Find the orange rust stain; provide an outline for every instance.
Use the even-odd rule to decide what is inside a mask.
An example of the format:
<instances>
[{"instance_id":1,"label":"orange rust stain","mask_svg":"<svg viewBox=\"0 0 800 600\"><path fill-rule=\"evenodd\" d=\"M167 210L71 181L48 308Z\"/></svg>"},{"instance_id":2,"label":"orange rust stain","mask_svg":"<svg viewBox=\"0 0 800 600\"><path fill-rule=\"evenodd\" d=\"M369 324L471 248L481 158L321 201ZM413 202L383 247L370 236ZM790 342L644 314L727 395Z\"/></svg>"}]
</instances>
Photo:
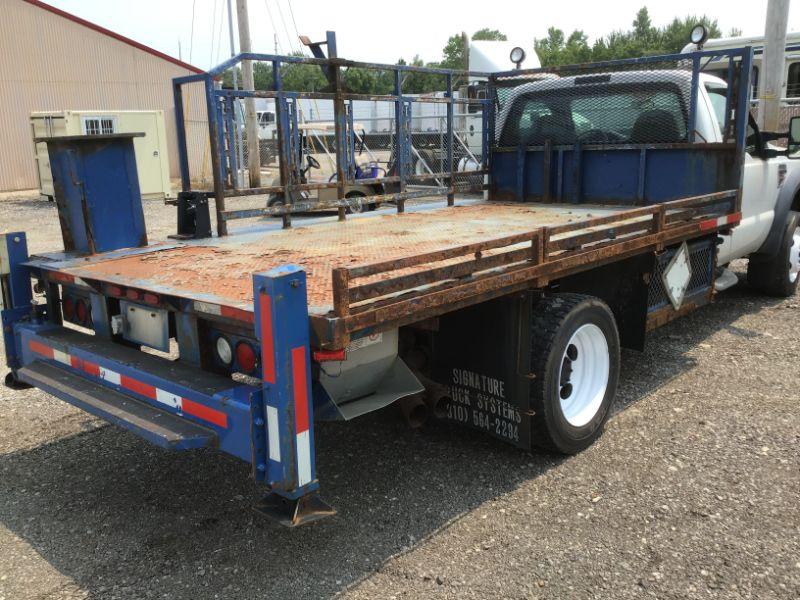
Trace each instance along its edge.
<instances>
[{"instance_id":1,"label":"orange rust stain","mask_svg":"<svg viewBox=\"0 0 800 600\"><path fill-rule=\"evenodd\" d=\"M189 246L158 250L150 253L98 262L73 270L88 278L111 279L120 282L135 280L138 287L165 286L191 294L211 294L236 302L252 302L252 275L285 264L295 264L306 270L308 281L308 301L310 306L323 310L332 307L332 268L388 260L533 230L541 226L561 224L587 218L589 206L580 208L548 205L494 205L480 204L421 212L384 215L269 232L245 242L235 236L217 241L215 245ZM428 264L358 281L364 283L428 269Z\"/></svg>"}]
</instances>

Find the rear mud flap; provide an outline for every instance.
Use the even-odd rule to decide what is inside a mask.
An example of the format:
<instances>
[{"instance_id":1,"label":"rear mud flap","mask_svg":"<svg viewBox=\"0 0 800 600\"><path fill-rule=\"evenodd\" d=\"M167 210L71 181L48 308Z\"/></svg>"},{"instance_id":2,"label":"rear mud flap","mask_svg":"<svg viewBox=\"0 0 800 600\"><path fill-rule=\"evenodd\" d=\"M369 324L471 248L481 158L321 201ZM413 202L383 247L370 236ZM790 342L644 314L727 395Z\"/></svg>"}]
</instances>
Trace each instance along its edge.
<instances>
[{"instance_id":1,"label":"rear mud flap","mask_svg":"<svg viewBox=\"0 0 800 600\"><path fill-rule=\"evenodd\" d=\"M529 325L533 294L526 292L490 301L440 317L438 331L432 333L433 380L449 389L449 401L444 419L482 431L526 450L531 448L531 424L529 364L530 358Z\"/></svg>"}]
</instances>

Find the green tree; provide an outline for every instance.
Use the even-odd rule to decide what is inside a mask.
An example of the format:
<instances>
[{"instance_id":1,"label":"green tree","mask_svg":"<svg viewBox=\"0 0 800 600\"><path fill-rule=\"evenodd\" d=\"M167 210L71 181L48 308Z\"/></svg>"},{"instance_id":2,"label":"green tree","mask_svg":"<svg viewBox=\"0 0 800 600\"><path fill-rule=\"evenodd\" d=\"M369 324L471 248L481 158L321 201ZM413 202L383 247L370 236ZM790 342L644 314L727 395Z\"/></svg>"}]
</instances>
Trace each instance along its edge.
<instances>
[{"instance_id":1,"label":"green tree","mask_svg":"<svg viewBox=\"0 0 800 600\"><path fill-rule=\"evenodd\" d=\"M319 91L326 88L328 84L327 80L319 66L313 65L290 63L282 63L281 68L281 75L284 91ZM273 64L266 62L253 62L253 76L255 90L274 90ZM223 75L223 87L233 88L232 73L230 68ZM237 66L236 68L239 86L242 85L241 69ZM293 56L302 56L302 53L293 53Z\"/></svg>"},{"instance_id":2,"label":"green tree","mask_svg":"<svg viewBox=\"0 0 800 600\"><path fill-rule=\"evenodd\" d=\"M660 30L660 41L658 49L661 54L678 53L688 43L690 33L693 27L698 24L703 24L708 30L709 38L717 38L722 37L722 33L718 25L717 20L703 15L699 17L690 15L682 19L676 18L668 25Z\"/></svg>"},{"instance_id":3,"label":"green tree","mask_svg":"<svg viewBox=\"0 0 800 600\"><path fill-rule=\"evenodd\" d=\"M535 48L543 66L556 66L582 62L611 60L637 57L639 56L678 53L687 43L691 29L699 23L705 25L709 32L709 37L722 37L716 20L704 15L699 17L691 15L681 18L676 18L666 26L658 27L653 25L647 8L643 7L637 13L628 31L616 30L597 40L590 47L584 33L577 29L567 37L562 30L553 27L549 27L547 37L535 41Z\"/></svg>"},{"instance_id":4,"label":"green tree","mask_svg":"<svg viewBox=\"0 0 800 600\"><path fill-rule=\"evenodd\" d=\"M555 65L564 64L562 56L565 44L564 32L560 29L553 27L549 27L547 37L543 39L534 41L534 48L539 58L542 65L546 67Z\"/></svg>"},{"instance_id":5,"label":"green tree","mask_svg":"<svg viewBox=\"0 0 800 600\"><path fill-rule=\"evenodd\" d=\"M474 33L471 38L471 39L476 41L480 40L501 41L507 41L507 36L503 33L496 29L482 28Z\"/></svg>"},{"instance_id":6,"label":"green tree","mask_svg":"<svg viewBox=\"0 0 800 600\"><path fill-rule=\"evenodd\" d=\"M593 59L593 48L589 46L587 37L583 31L579 30L573 31L568 38L565 38L564 32L558 28L550 27L548 31L548 37L534 42L534 47L543 66L550 66L586 62Z\"/></svg>"},{"instance_id":7,"label":"green tree","mask_svg":"<svg viewBox=\"0 0 800 600\"><path fill-rule=\"evenodd\" d=\"M632 24L633 28L632 33L634 38L644 43L651 43L657 33L656 28L652 26L652 24L647 7L642 7L638 12Z\"/></svg>"},{"instance_id":8,"label":"green tree","mask_svg":"<svg viewBox=\"0 0 800 600\"><path fill-rule=\"evenodd\" d=\"M429 92L445 90L444 76L429 73L407 72L403 75L402 82L402 89L404 93L413 94L419 94ZM409 64L413 66L439 67L441 65L434 63L425 63L417 54ZM398 64L407 64L402 59Z\"/></svg>"},{"instance_id":9,"label":"green tree","mask_svg":"<svg viewBox=\"0 0 800 600\"><path fill-rule=\"evenodd\" d=\"M464 69L467 57L467 49L465 48L464 41L462 34L454 34L448 39L447 43L443 49L443 57L440 66L451 69Z\"/></svg>"}]
</instances>

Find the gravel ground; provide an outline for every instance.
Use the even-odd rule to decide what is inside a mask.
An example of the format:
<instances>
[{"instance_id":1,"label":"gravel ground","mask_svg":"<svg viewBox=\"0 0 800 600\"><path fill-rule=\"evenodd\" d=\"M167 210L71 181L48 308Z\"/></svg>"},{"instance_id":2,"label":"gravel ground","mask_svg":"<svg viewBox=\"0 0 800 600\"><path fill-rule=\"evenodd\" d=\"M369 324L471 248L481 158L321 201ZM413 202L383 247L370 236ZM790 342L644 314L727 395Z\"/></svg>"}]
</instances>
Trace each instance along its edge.
<instances>
[{"instance_id":1,"label":"gravel ground","mask_svg":"<svg viewBox=\"0 0 800 600\"><path fill-rule=\"evenodd\" d=\"M340 511L335 517L299 530L285 530L258 519L248 508L257 496L243 463L211 450L170 455L34 389L17 393L0 387L0 600L90 598L447 598L800 598L800 418L797 413L800 297L782 301L760 297L743 282L710 306L654 332L645 353L624 352L618 408L603 437L582 455L569 458L524 453L476 433L437 423L410 432L390 409L347 424L322 424L317 427L318 471L324 497ZM33 251L61 247L53 205L26 200L0 203L2 227L27 230ZM153 239L172 230L173 210L147 202L146 215Z\"/></svg>"}]
</instances>

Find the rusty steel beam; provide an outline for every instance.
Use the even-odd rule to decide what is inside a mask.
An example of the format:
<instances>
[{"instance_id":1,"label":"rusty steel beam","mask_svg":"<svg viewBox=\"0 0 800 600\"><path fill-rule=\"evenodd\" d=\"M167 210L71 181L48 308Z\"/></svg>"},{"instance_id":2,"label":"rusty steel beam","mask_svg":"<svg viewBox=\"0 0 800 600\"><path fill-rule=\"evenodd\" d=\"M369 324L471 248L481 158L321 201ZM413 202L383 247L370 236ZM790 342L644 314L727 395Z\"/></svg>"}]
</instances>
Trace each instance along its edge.
<instances>
[{"instance_id":1,"label":"rusty steel beam","mask_svg":"<svg viewBox=\"0 0 800 600\"><path fill-rule=\"evenodd\" d=\"M475 259L381 281L364 284L349 289L349 301L353 303L371 299L406 290L420 286L468 276L486 270L531 260L533 252L528 244L521 248L484 257L478 252Z\"/></svg>"},{"instance_id":2,"label":"rusty steel beam","mask_svg":"<svg viewBox=\"0 0 800 600\"><path fill-rule=\"evenodd\" d=\"M464 245L453 246L439 250L386 261L344 267L349 271L351 279L361 278L384 272L397 270L429 263L456 258L490 249L503 247L530 241L532 237L538 230L491 239Z\"/></svg>"},{"instance_id":3,"label":"rusty steel beam","mask_svg":"<svg viewBox=\"0 0 800 600\"><path fill-rule=\"evenodd\" d=\"M368 305L359 307L358 312L344 319L344 332L352 333L368 327L386 329L397 327L399 322L419 320L449 312L456 303L473 304L517 290L532 287L532 282L542 278L550 280L653 249L659 244L668 244L711 232L702 230L699 222L623 241L613 241L607 246L592 248L553 259L538 265L516 267L498 274L488 274L471 281L446 285L435 291L426 291L372 308Z\"/></svg>"},{"instance_id":4,"label":"rusty steel beam","mask_svg":"<svg viewBox=\"0 0 800 600\"><path fill-rule=\"evenodd\" d=\"M617 224L611 224L599 230L557 239L551 239L547 247L551 253L559 251L572 250L583 246L589 244L608 239L612 241L636 232L645 231L650 231L652 227L652 221L649 219L629 223Z\"/></svg>"}]
</instances>

